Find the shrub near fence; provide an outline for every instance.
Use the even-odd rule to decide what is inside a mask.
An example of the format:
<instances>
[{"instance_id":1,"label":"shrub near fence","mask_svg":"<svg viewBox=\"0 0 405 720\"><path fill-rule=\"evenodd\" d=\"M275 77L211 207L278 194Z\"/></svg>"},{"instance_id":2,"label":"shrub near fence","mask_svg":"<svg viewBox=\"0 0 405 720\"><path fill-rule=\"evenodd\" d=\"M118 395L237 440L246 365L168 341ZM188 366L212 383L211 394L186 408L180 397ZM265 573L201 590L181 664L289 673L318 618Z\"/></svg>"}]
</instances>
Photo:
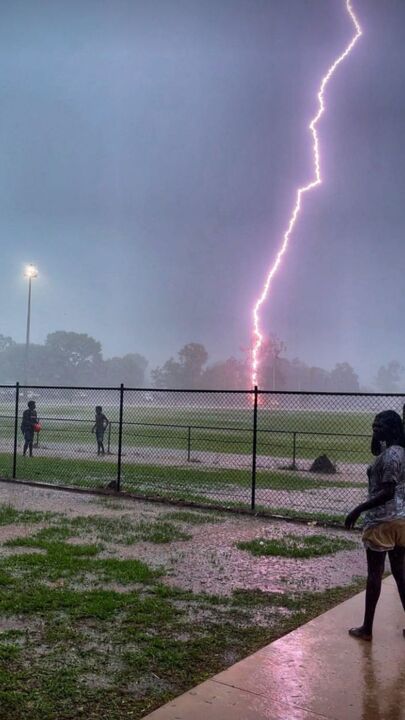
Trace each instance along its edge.
<instances>
[{"instance_id":1,"label":"shrub near fence","mask_svg":"<svg viewBox=\"0 0 405 720\"><path fill-rule=\"evenodd\" d=\"M251 391L194 391L121 388L17 386L0 386L0 474L3 479L27 480L55 485L99 489L109 486L139 496L264 512L285 516L340 522L346 512L366 495L366 468L371 459L370 451L371 423L376 412L390 408L402 413L404 395L311 393ZM21 415L29 399L35 399L42 430L35 437L34 458L22 457ZM101 405L109 423L104 436L105 455L98 457L96 439L92 431L95 405ZM311 471L312 464L319 455L326 455L335 469L333 473Z\"/></svg>"}]
</instances>

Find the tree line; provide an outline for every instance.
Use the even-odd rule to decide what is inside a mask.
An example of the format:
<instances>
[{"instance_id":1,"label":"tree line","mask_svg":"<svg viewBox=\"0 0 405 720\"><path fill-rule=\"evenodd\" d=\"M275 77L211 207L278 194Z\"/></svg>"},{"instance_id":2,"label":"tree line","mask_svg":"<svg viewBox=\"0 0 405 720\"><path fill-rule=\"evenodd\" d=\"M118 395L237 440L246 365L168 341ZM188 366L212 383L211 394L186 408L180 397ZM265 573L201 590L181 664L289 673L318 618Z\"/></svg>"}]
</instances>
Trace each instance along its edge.
<instances>
[{"instance_id":1,"label":"tree line","mask_svg":"<svg viewBox=\"0 0 405 720\"><path fill-rule=\"evenodd\" d=\"M207 350L201 343L189 343L183 346L176 355L148 372L148 360L140 353L131 353L107 359L103 359L101 343L87 334L61 331L48 334L44 344L31 344L27 359L25 344L16 343L12 338L0 334L0 384L11 384L17 381L34 385L98 385L116 387L122 382L128 387L141 387L152 386L158 388L236 390L251 389L250 350L246 349L239 358L233 357L210 363ZM289 359L285 354L287 349L284 342L274 336L267 340L262 349L259 376L259 387L268 390L326 391L335 392L357 392L366 388L361 388L358 376L352 366L346 362L337 363L331 371L309 365L297 358ZM378 370L372 390L384 392L401 392L404 369L398 361L392 361Z\"/></svg>"},{"instance_id":2,"label":"tree line","mask_svg":"<svg viewBox=\"0 0 405 720\"><path fill-rule=\"evenodd\" d=\"M129 386L141 387L145 385L145 375L148 363L142 355L135 353L103 360L101 343L87 334L61 331L49 333L44 344L30 344L27 359L25 344L16 343L11 338L0 335L0 378L2 385L18 381L34 385L90 385L117 386L122 382Z\"/></svg>"}]
</instances>

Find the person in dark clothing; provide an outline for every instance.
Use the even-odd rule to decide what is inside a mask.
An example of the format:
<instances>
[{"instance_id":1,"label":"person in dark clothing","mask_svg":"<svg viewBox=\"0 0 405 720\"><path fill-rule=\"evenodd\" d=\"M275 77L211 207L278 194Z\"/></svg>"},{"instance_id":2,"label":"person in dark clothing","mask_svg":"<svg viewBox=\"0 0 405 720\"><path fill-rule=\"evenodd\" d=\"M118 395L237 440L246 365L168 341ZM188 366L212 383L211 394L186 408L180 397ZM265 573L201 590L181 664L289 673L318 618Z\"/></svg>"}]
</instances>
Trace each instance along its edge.
<instances>
[{"instance_id":1,"label":"person in dark clothing","mask_svg":"<svg viewBox=\"0 0 405 720\"><path fill-rule=\"evenodd\" d=\"M372 428L373 432L371 446L371 450L376 459L372 466L368 468L369 499L352 510L346 518L345 525L347 529L353 528L361 513L366 512L362 538L366 549L368 570L365 603L364 623L359 627L350 628L349 633L353 637L368 641L372 640L372 632L375 609L380 595L387 551L389 558L392 574L395 580L402 605L405 611L405 438L402 420L396 412L389 410L380 413L375 417Z\"/></svg>"},{"instance_id":2,"label":"person in dark clothing","mask_svg":"<svg viewBox=\"0 0 405 720\"><path fill-rule=\"evenodd\" d=\"M29 456L32 457L33 453L34 426L38 423L38 419L35 401L32 400L27 403L28 407L23 413L21 426L21 430L24 436L23 456L25 456L29 449Z\"/></svg>"},{"instance_id":3,"label":"person in dark clothing","mask_svg":"<svg viewBox=\"0 0 405 720\"><path fill-rule=\"evenodd\" d=\"M97 446L98 450L97 455L104 455L105 453L103 441L105 431L109 424L109 421L105 415L102 411L102 406L96 406L95 411L95 423L92 429L92 433L96 433Z\"/></svg>"}]
</instances>

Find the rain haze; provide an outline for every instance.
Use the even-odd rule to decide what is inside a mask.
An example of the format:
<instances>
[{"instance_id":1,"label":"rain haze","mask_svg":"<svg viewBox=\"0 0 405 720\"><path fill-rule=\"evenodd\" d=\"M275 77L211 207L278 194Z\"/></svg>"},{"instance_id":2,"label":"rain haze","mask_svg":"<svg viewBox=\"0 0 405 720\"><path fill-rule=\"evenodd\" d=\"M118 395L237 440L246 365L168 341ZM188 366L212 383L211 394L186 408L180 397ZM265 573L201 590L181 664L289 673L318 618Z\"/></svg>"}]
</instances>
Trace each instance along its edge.
<instances>
[{"instance_id":1,"label":"rain haze","mask_svg":"<svg viewBox=\"0 0 405 720\"><path fill-rule=\"evenodd\" d=\"M0 28L0 113L1 333L24 342L27 284L22 272L26 262L34 262L41 272L33 287L32 342L43 343L48 334L60 329L89 334L101 342L104 357L140 352L153 367L164 362L188 342L203 343L212 362L240 354L251 343L252 309L287 225L297 188L313 175L309 121L316 110L316 94L321 77L354 33L343 0L87 0L58 2L2 1ZM397 0L352 0L364 34L327 87L326 112L319 126L323 185L307 197L288 250L262 313L263 329L285 341L288 357L328 369L349 361L364 384L371 384L379 366L405 357L404 208L405 160L404 147L405 4Z\"/></svg>"}]
</instances>

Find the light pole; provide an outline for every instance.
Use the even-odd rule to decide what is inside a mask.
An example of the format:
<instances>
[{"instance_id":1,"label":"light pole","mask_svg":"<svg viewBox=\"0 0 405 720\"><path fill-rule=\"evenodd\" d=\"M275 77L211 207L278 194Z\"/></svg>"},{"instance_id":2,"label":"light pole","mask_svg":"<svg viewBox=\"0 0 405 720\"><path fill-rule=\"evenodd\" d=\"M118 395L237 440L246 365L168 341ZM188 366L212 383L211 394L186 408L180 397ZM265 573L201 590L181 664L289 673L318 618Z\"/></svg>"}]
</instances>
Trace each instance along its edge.
<instances>
[{"instance_id":1,"label":"light pole","mask_svg":"<svg viewBox=\"0 0 405 720\"><path fill-rule=\"evenodd\" d=\"M29 354L30 332L31 310L31 291L32 279L35 279L38 275L38 269L32 264L28 264L25 270L25 275L28 279L28 295L27 318L26 336L25 351L25 367L24 369L25 373L24 384L27 385L28 378L29 362Z\"/></svg>"}]
</instances>

